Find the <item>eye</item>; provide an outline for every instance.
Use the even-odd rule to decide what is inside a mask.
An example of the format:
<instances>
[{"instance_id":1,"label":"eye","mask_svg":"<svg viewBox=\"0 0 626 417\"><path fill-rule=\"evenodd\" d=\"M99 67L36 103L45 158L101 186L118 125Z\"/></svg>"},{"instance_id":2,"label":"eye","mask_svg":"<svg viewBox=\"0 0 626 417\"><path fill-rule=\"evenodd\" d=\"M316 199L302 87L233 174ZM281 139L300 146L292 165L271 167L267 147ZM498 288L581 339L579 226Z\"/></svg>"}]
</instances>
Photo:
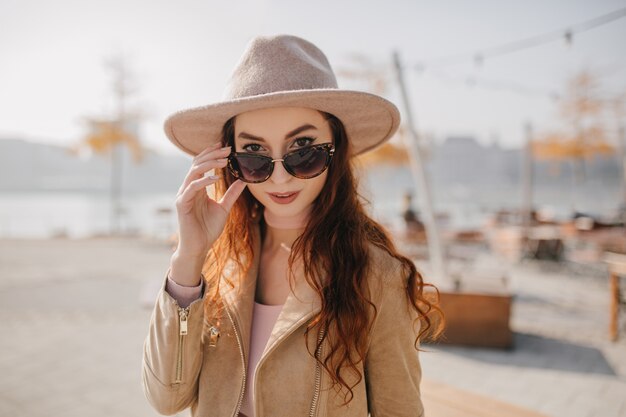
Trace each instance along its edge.
<instances>
[{"instance_id":1,"label":"eye","mask_svg":"<svg viewBox=\"0 0 626 417\"><path fill-rule=\"evenodd\" d=\"M244 151L253 152L257 152L261 150L262 149L261 145L254 143L243 145L242 148Z\"/></svg>"},{"instance_id":2,"label":"eye","mask_svg":"<svg viewBox=\"0 0 626 417\"><path fill-rule=\"evenodd\" d=\"M303 147L308 145L310 144L316 140L316 138L310 137L299 137L293 142L299 146Z\"/></svg>"}]
</instances>

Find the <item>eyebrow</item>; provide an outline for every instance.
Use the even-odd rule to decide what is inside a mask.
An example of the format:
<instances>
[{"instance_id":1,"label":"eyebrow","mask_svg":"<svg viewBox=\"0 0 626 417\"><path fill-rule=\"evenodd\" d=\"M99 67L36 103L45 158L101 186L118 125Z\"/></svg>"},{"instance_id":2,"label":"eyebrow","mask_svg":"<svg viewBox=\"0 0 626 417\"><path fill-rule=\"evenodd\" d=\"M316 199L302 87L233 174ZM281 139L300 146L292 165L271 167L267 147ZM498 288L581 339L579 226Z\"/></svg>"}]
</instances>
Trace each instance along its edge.
<instances>
[{"instance_id":1,"label":"eyebrow","mask_svg":"<svg viewBox=\"0 0 626 417\"><path fill-rule=\"evenodd\" d=\"M305 124L295 129L290 132L285 136L285 140L298 134L304 131L312 129L317 130L317 128L310 124ZM238 136L240 138L249 139L259 141L265 143L265 140L262 138L245 132L241 132Z\"/></svg>"}]
</instances>

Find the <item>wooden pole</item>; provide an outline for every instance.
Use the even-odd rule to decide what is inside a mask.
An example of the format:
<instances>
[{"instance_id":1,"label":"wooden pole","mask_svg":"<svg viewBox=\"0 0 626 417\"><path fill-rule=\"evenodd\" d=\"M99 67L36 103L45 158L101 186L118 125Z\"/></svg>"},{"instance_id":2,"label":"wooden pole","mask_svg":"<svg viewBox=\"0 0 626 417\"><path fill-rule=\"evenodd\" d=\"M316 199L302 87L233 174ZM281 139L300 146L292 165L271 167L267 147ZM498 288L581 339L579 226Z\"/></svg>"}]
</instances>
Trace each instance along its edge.
<instances>
[{"instance_id":1,"label":"wooden pole","mask_svg":"<svg viewBox=\"0 0 626 417\"><path fill-rule=\"evenodd\" d=\"M603 261L608 264L609 282L609 293L610 297L609 304L609 337L611 341L617 341L619 338L619 330L620 325L619 321L621 300L620 277L626 275L626 255L620 253L610 252L606 251L603 256Z\"/></svg>"},{"instance_id":2,"label":"wooden pole","mask_svg":"<svg viewBox=\"0 0 626 417\"><path fill-rule=\"evenodd\" d=\"M444 256L438 228L434 214L430 189L426 173L418 136L414 121L407 90L405 85L399 53L394 50L393 57L397 80L399 85L405 110L405 118L410 138L407 142L405 138L405 146L407 147L412 174L420 192L418 194L424 216L429 256L434 276L440 289L453 290L453 285L447 274L444 261Z\"/></svg>"},{"instance_id":3,"label":"wooden pole","mask_svg":"<svg viewBox=\"0 0 626 417\"><path fill-rule=\"evenodd\" d=\"M533 196L533 166L532 143L532 126L530 122L525 123L525 138L526 140L524 156L522 178L522 231L522 247L526 250L527 244L529 237L532 222Z\"/></svg>"},{"instance_id":4,"label":"wooden pole","mask_svg":"<svg viewBox=\"0 0 626 417\"><path fill-rule=\"evenodd\" d=\"M622 187L623 199L622 206L620 212L620 219L624 224L624 230L626 233L626 130L623 125L620 125L618 129L618 148L620 153L620 157L622 164Z\"/></svg>"},{"instance_id":5,"label":"wooden pole","mask_svg":"<svg viewBox=\"0 0 626 417\"><path fill-rule=\"evenodd\" d=\"M619 277L618 273L615 271L610 271L610 295L611 299L610 312L609 333L611 341L617 341L619 337L619 314L620 300Z\"/></svg>"}]
</instances>

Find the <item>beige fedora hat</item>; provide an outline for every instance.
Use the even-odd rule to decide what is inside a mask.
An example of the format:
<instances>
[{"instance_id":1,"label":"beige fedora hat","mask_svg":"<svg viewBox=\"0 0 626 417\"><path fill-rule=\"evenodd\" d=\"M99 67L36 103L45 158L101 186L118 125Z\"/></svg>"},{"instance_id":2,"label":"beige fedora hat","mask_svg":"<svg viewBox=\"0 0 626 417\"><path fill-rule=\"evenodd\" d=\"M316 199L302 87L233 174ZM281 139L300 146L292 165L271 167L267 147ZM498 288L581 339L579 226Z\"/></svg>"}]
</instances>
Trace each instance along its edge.
<instances>
[{"instance_id":1,"label":"beige fedora hat","mask_svg":"<svg viewBox=\"0 0 626 417\"><path fill-rule=\"evenodd\" d=\"M283 34L272 36L257 36L250 41L230 77L220 102L179 111L169 116L164 123L164 129L167 136L177 147L193 157L210 145L221 139L223 124L232 117L243 112L264 108L291 106L312 108L333 114L343 122L352 147L351 156L361 154L378 146L389 139L398 129L400 121L400 112L393 103L377 95L365 92L339 89L334 73L324 53L312 43L299 37Z\"/></svg>"}]
</instances>

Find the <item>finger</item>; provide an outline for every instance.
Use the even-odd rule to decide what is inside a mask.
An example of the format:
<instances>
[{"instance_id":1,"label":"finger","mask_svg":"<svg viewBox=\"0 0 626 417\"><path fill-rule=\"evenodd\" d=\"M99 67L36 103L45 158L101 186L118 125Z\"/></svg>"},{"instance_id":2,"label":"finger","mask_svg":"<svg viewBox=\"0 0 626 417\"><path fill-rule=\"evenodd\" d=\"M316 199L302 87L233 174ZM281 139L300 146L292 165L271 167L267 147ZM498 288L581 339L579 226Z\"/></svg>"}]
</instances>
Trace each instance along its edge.
<instances>
[{"instance_id":1,"label":"finger","mask_svg":"<svg viewBox=\"0 0 626 417\"><path fill-rule=\"evenodd\" d=\"M226 158L222 158L218 159L210 159L202 163L198 164L194 163L190 169L186 177L183 182L181 190L183 190L193 181L203 177L205 173L212 169L221 168L226 167L228 162Z\"/></svg>"},{"instance_id":2,"label":"finger","mask_svg":"<svg viewBox=\"0 0 626 417\"><path fill-rule=\"evenodd\" d=\"M241 194L247 185L248 184L238 179L228 188L228 189L220 200L219 203L228 214L237 199Z\"/></svg>"},{"instance_id":3,"label":"finger","mask_svg":"<svg viewBox=\"0 0 626 417\"><path fill-rule=\"evenodd\" d=\"M226 157L230 154L232 150L231 145L226 147L221 147L217 149L212 150L197 158L194 162L194 164L199 164L211 159L222 158Z\"/></svg>"},{"instance_id":4,"label":"finger","mask_svg":"<svg viewBox=\"0 0 626 417\"><path fill-rule=\"evenodd\" d=\"M217 181L221 177L218 175L214 175L205 177L192 181L182 194L181 199L181 203L184 204L188 203L196 197L198 190L203 189L207 186Z\"/></svg>"},{"instance_id":5,"label":"finger","mask_svg":"<svg viewBox=\"0 0 626 417\"><path fill-rule=\"evenodd\" d=\"M193 171L197 171L198 166L200 166L205 162L214 160L219 159L226 159L231 152L231 146L221 148L221 147L212 150L202 155L195 158L194 159L189 172L195 174L193 180L199 177L198 173Z\"/></svg>"},{"instance_id":6,"label":"finger","mask_svg":"<svg viewBox=\"0 0 626 417\"><path fill-rule=\"evenodd\" d=\"M223 168L227 166L228 160L225 158L221 158L217 159L211 159L204 162L198 165L193 166L188 173L188 177L192 180L198 179L204 176L209 170L214 169Z\"/></svg>"},{"instance_id":7,"label":"finger","mask_svg":"<svg viewBox=\"0 0 626 417\"><path fill-rule=\"evenodd\" d=\"M221 141L218 141L206 147L204 150L194 157L194 160L200 158L210 152L221 147L222 144Z\"/></svg>"}]
</instances>

